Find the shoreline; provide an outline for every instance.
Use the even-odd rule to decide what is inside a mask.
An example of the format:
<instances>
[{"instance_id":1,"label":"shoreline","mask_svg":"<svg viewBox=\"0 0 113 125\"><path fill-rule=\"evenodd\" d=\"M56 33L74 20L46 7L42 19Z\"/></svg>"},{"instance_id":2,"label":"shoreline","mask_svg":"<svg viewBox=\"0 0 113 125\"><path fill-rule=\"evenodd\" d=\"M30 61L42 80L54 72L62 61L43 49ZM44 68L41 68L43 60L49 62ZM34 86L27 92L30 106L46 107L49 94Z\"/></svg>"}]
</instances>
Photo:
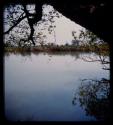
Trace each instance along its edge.
<instances>
[{"instance_id":1,"label":"shoreline","mask_svg":"<svg viewBox=\"0 0 113 125\"><path fill-rule=\"evenodd\" d=\"M105 47L101 46L103 47L99 46L81 46L77 47L73 46L39 46L37 47L4 47L4 51L7 52L105 52L109 53L110 51L109 52L109 48L107 45L106 47L104 46Z\"/></svg>"}]
</instances>

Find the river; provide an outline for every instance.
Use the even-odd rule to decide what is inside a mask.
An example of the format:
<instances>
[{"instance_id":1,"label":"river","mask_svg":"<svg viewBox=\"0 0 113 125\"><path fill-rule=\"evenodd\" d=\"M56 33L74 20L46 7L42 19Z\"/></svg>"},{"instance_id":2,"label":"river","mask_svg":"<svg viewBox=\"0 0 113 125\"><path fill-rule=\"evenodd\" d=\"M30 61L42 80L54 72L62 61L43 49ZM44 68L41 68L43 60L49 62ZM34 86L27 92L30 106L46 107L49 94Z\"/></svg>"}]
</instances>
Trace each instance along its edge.
<instances>
[{"instance_id":1,"label":"river","mask_svg":"<svg viewBox=\"0 0 113 125\"><path fill-rule=\"evenodd\" d=\"M73 99L76 92L81 84L82 80L85 79L101 80L102 78L109 79L110 75L109 70L103 70L103 65L98 61L88 62L82 59L83 57L94 56L94 58L99 55L92 53L86 53L75 52L71 53L32 53L24 54L16 53L6 53L4 57L4 78L5 84L4 82L5 102L5 116L7 120L12 121L99 121L98 117L90 113L88 114L86 110L80 104L79 100L76 101L76 104L73 104ZM99 93L102 94L103 92Z\"/></svg>"}]
</instances>

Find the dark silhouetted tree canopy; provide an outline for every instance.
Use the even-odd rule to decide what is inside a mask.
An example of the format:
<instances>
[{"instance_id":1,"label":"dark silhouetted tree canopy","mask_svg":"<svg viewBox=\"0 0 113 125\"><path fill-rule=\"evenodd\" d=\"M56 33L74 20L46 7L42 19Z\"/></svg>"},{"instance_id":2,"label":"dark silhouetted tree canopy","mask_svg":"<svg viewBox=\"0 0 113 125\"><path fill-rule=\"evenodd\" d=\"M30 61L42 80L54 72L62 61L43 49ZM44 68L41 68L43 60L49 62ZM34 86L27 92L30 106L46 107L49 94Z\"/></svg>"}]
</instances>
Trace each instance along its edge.
<instances>
[{"instance_id":1,"label":"dark silhouetted tree canopy","mask_svg":"<svg viewBox=\"0 0 113 125\"><path fill-rule=\"evenodd\" d=\"M81 0L77 1L72 1L68 0L64 1L65 0L60 1L56 0L37 0L39 1L34 0L32 1L29 2L33 4L36 4L35 13L32 14L27 11L26 10L26 3L24 3L23 8L23 9L26 14L27 15L20 15L20 19L19 17L18 20L16 20L13 26L6 32L4 33L7 33L16 25L21 21L22 21L22 19L27 17L31 32L29 36L29 39L33 42L31 43L35 44L32 37L34 31L33 29L33 25L41 19L42 13L42 8L41 8L43 4L45 4L52 5L54 8L65 16L71 19L77 23L88 29L98 35L98 37L105 39L103 40L108 42L112 41L112 35L111 28L110 28L112 24L110 20L108 19L110 19L112 15L109 13L113 12L110 10L113 8L109 6L112 5L109 1L107 2L106 2L102 0L96 2L95 0L89 1L90 0L86 1ZM32 19L29 17L32 16ZM28 2L27 3L28 5Z\"/></svg>"}]
</instances>

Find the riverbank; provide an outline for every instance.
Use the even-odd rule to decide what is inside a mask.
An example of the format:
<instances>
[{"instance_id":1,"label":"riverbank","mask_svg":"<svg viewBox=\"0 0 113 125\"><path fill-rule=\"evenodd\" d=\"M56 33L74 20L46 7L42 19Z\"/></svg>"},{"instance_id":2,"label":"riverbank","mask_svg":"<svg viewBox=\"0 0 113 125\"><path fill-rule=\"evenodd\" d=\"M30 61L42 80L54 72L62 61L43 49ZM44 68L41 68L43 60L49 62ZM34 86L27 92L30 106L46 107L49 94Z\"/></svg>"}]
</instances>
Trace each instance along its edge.
<instances>
[{"instance_id":1,"label":"riverbank","mask_svg":"<svg viewBox=\"0 0 113 125\"><path fill-rule=\"evenodd\" d=\"M75 46L69 45L71 46L67 45L69 46L63 45L60 46L56 45L52 46L44 45L42 46L27 47L4 47L4 51L7 52L96 52L96 53L100 52L108 55L109 53L109 47L106 45L91 46L90 44L90 46L86 45L88 46Z\"/></svg>"}]
</instances>

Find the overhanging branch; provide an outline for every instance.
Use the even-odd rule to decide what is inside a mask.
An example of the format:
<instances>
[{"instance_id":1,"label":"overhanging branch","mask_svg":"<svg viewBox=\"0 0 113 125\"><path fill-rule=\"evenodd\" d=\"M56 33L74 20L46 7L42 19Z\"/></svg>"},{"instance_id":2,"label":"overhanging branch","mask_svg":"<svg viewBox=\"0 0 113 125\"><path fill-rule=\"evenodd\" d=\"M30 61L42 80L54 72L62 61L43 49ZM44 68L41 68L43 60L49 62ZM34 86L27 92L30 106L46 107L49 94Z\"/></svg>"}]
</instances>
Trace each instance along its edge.
<instances>
[{"instance_id":1,"label":"overhanging branch","mask_svg":"<svg viewBox=\"0 0 113 125\"><path fill-rule=\"evenodd\" d=\"M26 16L22 16L24 17L19 18L12 27L11 27L5 32L2 34L7 34L16 26L25 18L26 18Z\"/></svg>"}]
</instances>

